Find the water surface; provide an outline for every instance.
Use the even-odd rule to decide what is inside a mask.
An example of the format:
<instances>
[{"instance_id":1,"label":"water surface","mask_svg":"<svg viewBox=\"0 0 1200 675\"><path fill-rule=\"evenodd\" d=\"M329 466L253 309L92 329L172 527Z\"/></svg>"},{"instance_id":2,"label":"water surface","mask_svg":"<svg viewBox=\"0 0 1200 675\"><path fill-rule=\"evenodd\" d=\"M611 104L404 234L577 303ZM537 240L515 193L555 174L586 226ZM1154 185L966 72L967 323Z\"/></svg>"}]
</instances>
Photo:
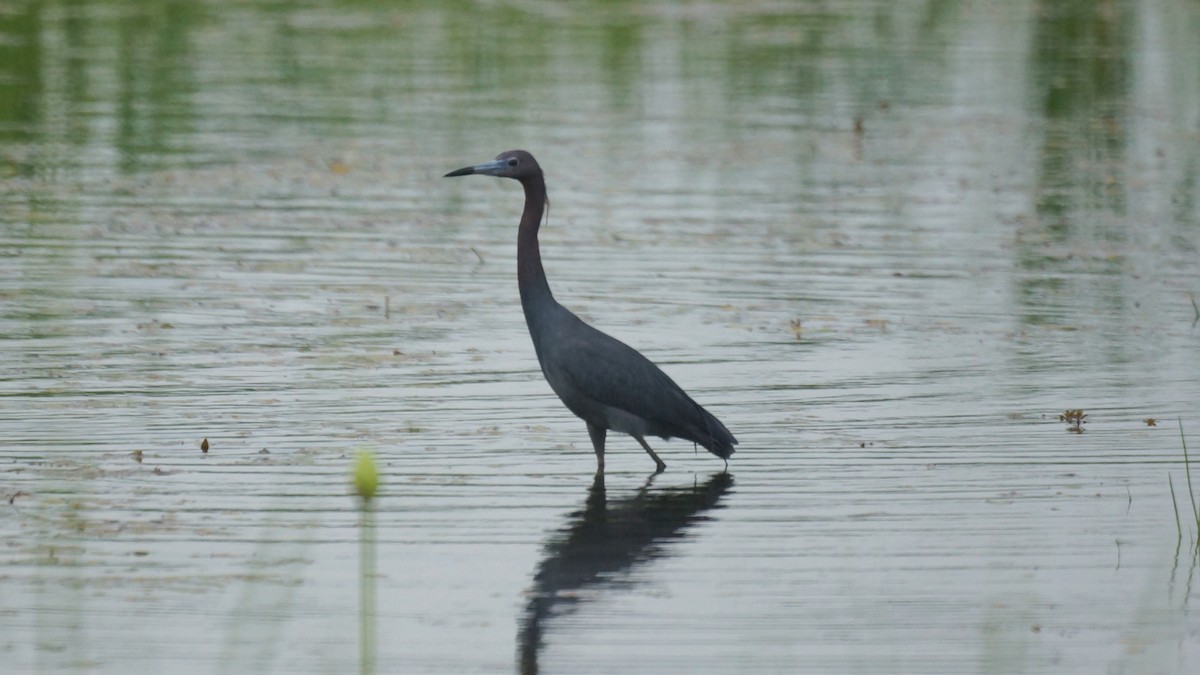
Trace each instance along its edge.
<instances>
[{"instance_id":1,"label":"water surface","mask_svg":"<svg viewBox=\"0 0 1200 675\"><path fill-rule=\"evenodd\" d=\"M15 672L346 672L358 669L358 519L347 472L359 447L375 452L384 480L376 504L378 669L382 672L945 672L1186 672L1200 665L1194 554L1179 430L1200 431L1198 141L1200 130L1200 14L1188 3L862 3L823 5L348 3L155 5L116 1L15 4L0 16L0 437L0 652ZM669 467L662 476L632 439L611 438L606 479L597 482L587 434L542 381L518 306L514 258L521 193L515 182L439 176L517 146L533 151L547 172L552 207L541 237L547 272L559 301L647 354L729 426L741 443L729 466L681 441L653 443ZM1083 433L1070 433L1058 414L1077 407L1088 414ZM1185 517L1179 542L1168 478Z\"/></svg>"}]
</instances>

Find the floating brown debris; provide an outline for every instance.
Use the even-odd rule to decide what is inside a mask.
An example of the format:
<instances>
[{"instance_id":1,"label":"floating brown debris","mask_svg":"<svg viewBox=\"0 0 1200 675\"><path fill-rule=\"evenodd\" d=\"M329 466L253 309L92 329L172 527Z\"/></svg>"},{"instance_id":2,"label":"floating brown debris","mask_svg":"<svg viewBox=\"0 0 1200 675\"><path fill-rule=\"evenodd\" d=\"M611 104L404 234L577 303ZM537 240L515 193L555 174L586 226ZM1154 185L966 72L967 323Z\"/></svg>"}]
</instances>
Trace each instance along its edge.
<instances>
[{"instance_id":1,"label":"floating brown debris","mask_svg":"<svg viewBox=\"0 0 1200 675\"><path fill-rule=\"evenodd\" d=\"M1084 430L1082 425L1086 423L1087 414L1081 409L1068 409L1058 416L1061 421L1069 424L1068 429L1069 432L1082 434Z\"/></svg>"},{"instance_id":2,"label":"floating brown debris","mask_svg":"<svg viewBox=\"0 0 1200 675\"><path fill-rule=\"evenodd\" d=\"M1148 417L1142 421L1149 427L1157 427L1157 419L1152 417Z\"/></svg>"},{"instance_id":3,"label":"floating brown debris","mask_svg":"<svg viewBox=\"0 0 1200 675\"><path fill-rule=\"evenodd\" d=\"M203 453L207 453L209 449L209 442L207 438L204 438L200 444L200 448Z\"/></svg>"},{"instance_id":4,"label":"floating brown debris","mask_svg":"<svg viewBox=\"0 0 1200 675\"><path fill-rule=\"evenodd\" d=\"M157 319L148 322L135 324L138 331L144 331L169 330L175 328L174 325L168 322L162 322Z\"/></svg>"}]
</instances>

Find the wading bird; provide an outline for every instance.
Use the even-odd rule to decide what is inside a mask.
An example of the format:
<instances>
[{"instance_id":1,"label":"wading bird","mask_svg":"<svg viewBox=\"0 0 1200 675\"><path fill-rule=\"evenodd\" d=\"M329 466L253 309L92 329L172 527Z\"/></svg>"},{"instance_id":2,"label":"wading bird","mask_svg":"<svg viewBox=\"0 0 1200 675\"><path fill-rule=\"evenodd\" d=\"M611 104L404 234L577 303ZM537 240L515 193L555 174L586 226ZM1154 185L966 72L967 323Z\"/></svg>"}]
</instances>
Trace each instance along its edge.
<instances>
[{"instance_id":1,"label":"wading bird","mask_svg":"<svg viewBox=\"0 0 1200 675\"><path fill-rule=\"evenodd\" d=\"M653 459L660 473L666 466L646 441L644 436L677 437L697 443L727 462L738 441L717 418L694 401L665 373L636 350L584 322L554 300L544 271L537 237L547 202L544 174L532 155L520 149L502 153L492 161L448 172L445 177L479 174L519 180L525 191L525 204L518 231L517 259L519 291L526 321L543 374L555 393L574 414L585 421L597 459L597 472L603 472L606 433L609 429L631 435Z\"/></svg>"}]
</instances>

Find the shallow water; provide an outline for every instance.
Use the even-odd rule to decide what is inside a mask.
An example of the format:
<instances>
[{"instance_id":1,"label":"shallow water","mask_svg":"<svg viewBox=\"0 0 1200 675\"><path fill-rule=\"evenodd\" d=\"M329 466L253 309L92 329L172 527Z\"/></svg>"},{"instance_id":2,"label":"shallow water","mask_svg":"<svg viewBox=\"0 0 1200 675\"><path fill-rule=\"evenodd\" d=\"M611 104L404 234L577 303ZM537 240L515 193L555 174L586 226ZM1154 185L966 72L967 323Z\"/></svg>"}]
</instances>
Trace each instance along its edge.
<instances>
[{"instance_id":1,"label":"shallow water","mask_svg":"<svg viewBox=\"0 0 1200 675\"><path fill-rule=\"evenodd\" d=\"M376 453L383 480L374 513L379 672L1187 672L1200 665L1197 572L1178 419L1191 439L1200 428L1199 325L1200 14L1187 3L857 3L828 6L537 4L192 4L90 3L22 3L0 13L0 326L0 494L0 653L14 672L347 672L359 668L359 519L347 472L360 447ZM518 306L513 258L521 189L510 181L439 176L512 147L531 149L547 172L552 206L541 240L550 282L562 303L647 354L729 426L742 443L728 466L683 442L652 442L669 467L661 476L631 438L611 437L606 480L598 484L587 434L542 381ZM1057 418L1070 407L1089 414L1079 435ZM1185 520L1179 543L1168 477Z\"/></svg>"}]
</instances>

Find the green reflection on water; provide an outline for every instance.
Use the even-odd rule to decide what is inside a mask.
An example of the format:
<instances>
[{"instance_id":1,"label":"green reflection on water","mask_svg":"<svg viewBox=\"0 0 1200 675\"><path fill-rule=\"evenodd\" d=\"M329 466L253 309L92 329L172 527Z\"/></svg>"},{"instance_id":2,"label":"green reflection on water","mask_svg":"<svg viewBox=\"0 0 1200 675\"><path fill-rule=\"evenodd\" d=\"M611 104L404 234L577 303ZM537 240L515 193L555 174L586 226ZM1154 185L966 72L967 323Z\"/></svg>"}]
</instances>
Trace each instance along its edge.
<instances>
[{"instance_id":1,"label":"green reflection on water","mask_svg":"<svg viewBox=\"0 0 1200 675\"><path fill-rule=\"evenodd\" d=\"M6 173L27 177L80 168L78 149L99 136L110 142L118 157L115 168L123 174L161 165L156 159L167 153L188 153L186 141L194 129L195 61L190 38L200 20L200 6L194 3L79 2L57 3L21 2L0 17L0 140L28 144L22 153L5 152Z\"/></svg>"},{"instance_id":2,"label":"green reflection on water","mask_svg":"<svg viewBox=\"0 0 1200 675\"><path fill-rule=\"evenodd\" d=\"M27 5L23 11L0 12L0 52L0 66L3 70L0 77L0 140L6 144L14 142L28 143L37 139L33 131L42 116L43 84L41 80L41 52L37 40L41 30L40 15ZM0 178L15 175L30 175L32 166L6 154L0 167Z\"/></svg>"},{"instance_id":3,"label":"green reflection on water","mask_svg":"<svg viewBox=\"0 0 1200 675\"><path fill-rule=\"evenodd\" d=\"M1068 234L1071 214L1100 208L1121 214L1125 207L1124 191L1128 113L1132 106L1130 74L1134 43L1132 33L1136 24L1130 8L1123 3L1066 2L1041 4L1035 14L1033 49L1033 92L1044 117L1041 143L1038 211L1042 224L1053 234ZM1108 228L1091 234L1119 240L1123 235L1120 228Z\"/></svg>"},{"instance_id":4,"label":"green reflection on water","mask_svg":"<svg viewBox=\"0 0 1200 675\"><path fill-rule=\"evenodd\" d=\"M198 5L194 3L172 2L137 6L138 10L124 15L117 23L118 55L117 59L118 99L117 129L115 144L120 153L119 170L128 173L142 169L147 158L170 152L189 152L189 147L177 145L189 137L193 127L195 85L192 62L191 35L198 18Z\"/></svg>"}]
</instances>

